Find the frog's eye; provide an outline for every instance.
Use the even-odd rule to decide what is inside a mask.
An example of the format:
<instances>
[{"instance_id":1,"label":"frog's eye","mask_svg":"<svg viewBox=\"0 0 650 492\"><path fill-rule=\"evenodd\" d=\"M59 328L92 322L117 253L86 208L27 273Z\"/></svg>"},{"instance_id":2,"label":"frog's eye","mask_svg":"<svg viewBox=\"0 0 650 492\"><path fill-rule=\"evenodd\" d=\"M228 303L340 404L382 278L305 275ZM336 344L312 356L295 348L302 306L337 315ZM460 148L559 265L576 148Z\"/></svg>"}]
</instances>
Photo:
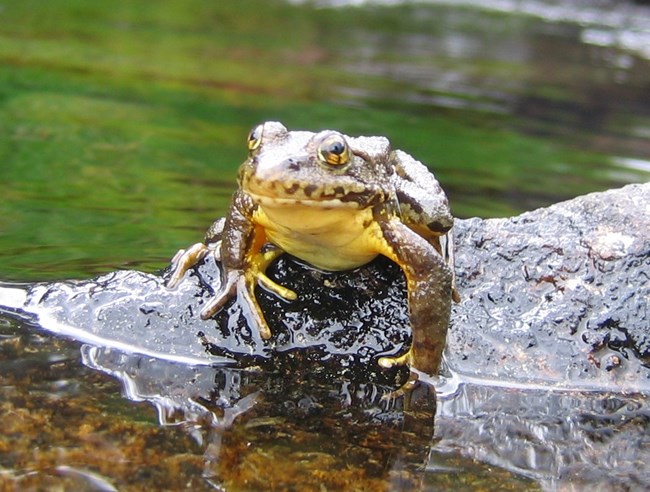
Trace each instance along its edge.
<instances>
[{"instance_id":1,"label":"frog's eye","mask_svg":"<svg viewBox=\"0 0 650 492\"><path fill-rule=\"evenodd\" d=\"M247 145L250 152L252 152L258 149L261 143L262 139L263 129L263 125L259 125L249 132L247 141Z\"/></svg>"},{"instance_id":2,"label":"frog's eye","mask_svg":"<svg viewBox=\"0 0 650 492\"><path fill-rule=\"evenodd\" d=\"M337 133L332 133L324 138L318 149L318 156L321 162L328 165L338 167L345 165L350 161L350 153L349 148L343 136Z\"/></svg>"}]
</instances>

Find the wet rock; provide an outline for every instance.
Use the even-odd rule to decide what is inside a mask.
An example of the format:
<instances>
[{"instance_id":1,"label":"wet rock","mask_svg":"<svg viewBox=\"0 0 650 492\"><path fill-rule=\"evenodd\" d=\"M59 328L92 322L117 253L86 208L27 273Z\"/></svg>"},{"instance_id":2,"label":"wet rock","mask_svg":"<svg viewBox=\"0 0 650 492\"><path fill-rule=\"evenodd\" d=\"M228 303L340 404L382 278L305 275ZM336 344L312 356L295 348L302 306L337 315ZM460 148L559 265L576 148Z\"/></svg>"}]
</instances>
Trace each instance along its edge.
<instances>
[{"instance_id":1,"label":"wet rock","mask_svg":"<svg viewBox=\"0 0 650 492\"><path fill-rule=\"evenodd\" d=\"M650 413L648 409L649 397L640 394L626 395L604 391L563 391L550 386L531 388L496 387L478 384L463 384L452 398L439 398L435 424L438 441L432 451L431 461L447 457L459 451L480 461L497 465L535 479L544 491L582 490L615 491L648 490L650 486L650 471L646 464L650 458ZM493 490L507 490L497 485ZM513 490L531 490L521 487Z\"/></svg>"},{"instance_id":2,"label":"wet rock","mask_svg":"<svg viewBox=\"0 0 650 492\"><path fill-rule=\"evenodd\" d=\"M280 364L298 367L311 363L311 370L329 370L344 376L393 384L408 378L408 369L400 367L385 371L376 364L379 357L404 352L411 343L404 277L397 265L382 257L359 269L347 272L327 273L306 266L287 256L280 257L267 271L270 278L294 290L299 296L299 300L287 302L258 287L256 294L274 336L265 341L248 321L245 309L234 299L212 319L202 320L199 315L202 306L209 301L220 284L220 265L210 256L190 271L176 289L167 289L164 281L169 271L156 275L133 271L117 271L86 281L70 281L32 286L12 312L31 316L33 322L44 328L92 344L184 363L204 365L217 364L274 366Z\"/></svg>"},{"instance_id":3,"label":"wet rock","mask_svg":"<svg viewBox=\"0 0 650 492\"><path fill-rule=\"evenodd\" d=\"M650 185L644 184L589 195L510 218L485 220L475 219L459 221L456 226L456 272L463 301L454 308L446 352L448 364L456 372L475 377L527 382L554 383L572 386L592 386L633 391L650 386Z\"/></svg>"},{"instance_id":4,"label":"wet rock","mask_svg":"<svg viewBox=\"0 0 650 492\"><path fill-rule=\"evenodd\" d=\"M456 271L462 302L454 307L445 360L453 373L479 379L633 391L650 388L650 328L648 324L650 261L650 183L586 196L507 219L458 220L455 227ZM290 363L328 363L338 371L393 381L404 378L404 370L388 373L377 370L377 358L405 352L411 341L403 274L397 266L383 257L350 272L327 273L315 270L286 255L269 267L268 276L298 293L297 301L286 302L258 287L257 295L273 333L272 340L264 340L248 325L247 314L235 300L211 320L201 320L198 313L220 285L220 266L211 257L190 271L175 291L164 287L164 276L131 271L114 272L89 281L59 283L31 286L25 299L4 310L31 315L40 326L98 345L192 364L235 363L240 365Z\"/></svg>"}]
</instances>

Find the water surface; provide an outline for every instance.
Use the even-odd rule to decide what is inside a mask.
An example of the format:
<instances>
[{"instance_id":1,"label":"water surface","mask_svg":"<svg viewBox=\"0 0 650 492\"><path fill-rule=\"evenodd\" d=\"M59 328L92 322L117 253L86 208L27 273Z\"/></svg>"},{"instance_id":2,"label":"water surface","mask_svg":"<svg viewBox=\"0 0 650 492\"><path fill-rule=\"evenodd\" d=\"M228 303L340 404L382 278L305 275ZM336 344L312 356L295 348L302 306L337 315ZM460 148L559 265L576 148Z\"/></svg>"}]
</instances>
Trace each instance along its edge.
<instances>
[{"instance_id":1,"label":"water surface","mask_svg":"<svg viewBox=\"0 0 650 492\"><path fill-rule=\"evenodd\" d=\"M456 216L505 216L591 191L649 179L650 75L648 52L622 42L650 32L648 7L618 2L564 2L563 15L547 18L531 14L533 3L513 2L513 9L477 8L445 2L330 8L248 0L234 5L212 5L198 0L183 4L169 0L151 8L143 1L113 8L70 1L56 6L30 1L6 4L0 12L0 177L6 191L0 204L0 279L28 280L83 276L128 265L151 269L162 266L173 250L195 241L213 218L225 213L238 166L245 156L244 139L251 126L266 119L280 119L290 128L335 128L350 134L386 135L398 146L430 165L449 195ZM592 14L587 24L585 6Z\"/></svg>"}]
</instances>

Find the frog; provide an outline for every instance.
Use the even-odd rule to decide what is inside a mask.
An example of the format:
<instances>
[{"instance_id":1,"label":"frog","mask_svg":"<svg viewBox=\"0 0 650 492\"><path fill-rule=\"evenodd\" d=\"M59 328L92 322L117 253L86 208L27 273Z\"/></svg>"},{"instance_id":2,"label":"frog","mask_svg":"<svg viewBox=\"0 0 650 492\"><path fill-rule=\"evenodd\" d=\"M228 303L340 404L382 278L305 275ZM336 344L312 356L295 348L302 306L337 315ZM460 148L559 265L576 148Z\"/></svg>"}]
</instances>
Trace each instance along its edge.
<instances>
[{"instance_id":1,"label":"frog","mask_svg":"<svg viewBox=\"0 0 650 492\"><path fill-rule=\"evenodd\" d=\"M381 254L399 265L405 276L412 343L404 354L379 357L378 364L385 369L404 364L430 375L436 375L441 365L452 301L458 298L454 284L452 235L453 219L446 194L431 171L422 163L401 150L393 150L387 137L348 136L334 130L310 131L289 130L280 122L268 121L257 126L247 135L248 156L238 170L238 187L233 195L228 213L210 227L204 240L178 252L172 260L172 269L166 287L173 288L180 283L187 271L211 253L222 266L222 279L215 295L203 306L200 316L208 320L221 310L234 296L247 307L249 322L263 339L271 339L272 332L255 297L255 288L259 286L290 302L298 297L294 291L273 281L266 273L267 267L282 254L287 253L315 268L327 271L341 271L359 268Z\"/></svg>"}]
</instances>

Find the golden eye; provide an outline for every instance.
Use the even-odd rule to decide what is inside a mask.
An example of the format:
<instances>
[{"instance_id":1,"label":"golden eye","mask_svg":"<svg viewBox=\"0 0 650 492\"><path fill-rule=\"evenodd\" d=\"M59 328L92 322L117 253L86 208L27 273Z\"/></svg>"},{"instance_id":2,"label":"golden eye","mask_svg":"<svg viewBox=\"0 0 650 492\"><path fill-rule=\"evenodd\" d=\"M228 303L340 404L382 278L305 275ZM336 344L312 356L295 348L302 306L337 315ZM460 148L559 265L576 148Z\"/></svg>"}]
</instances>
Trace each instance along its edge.
<instances>
[{"instance_id":1,"label":"golden eye","mask_svg":"<svg viewBox=\"0 0 650 492\"><path fill-rule=\"evenodd\" d=\"M350 161L350 152L347 144L343 136L337 133L332 133L324 138L318 149L318 156L321 162L328 165L337 167L345 165Z\"/></svg>"},{"instance_id":2,"label":"golden eye","mask_svg":"<svg viewBox=\"0 0 650 492\"><path fill-rule=\"evenodd\" d=\"M256 126L248 135L247 143L248 149L252 152L259 148L262 140L263 130L263 124Z\"/></svg>"}]
</instances>

